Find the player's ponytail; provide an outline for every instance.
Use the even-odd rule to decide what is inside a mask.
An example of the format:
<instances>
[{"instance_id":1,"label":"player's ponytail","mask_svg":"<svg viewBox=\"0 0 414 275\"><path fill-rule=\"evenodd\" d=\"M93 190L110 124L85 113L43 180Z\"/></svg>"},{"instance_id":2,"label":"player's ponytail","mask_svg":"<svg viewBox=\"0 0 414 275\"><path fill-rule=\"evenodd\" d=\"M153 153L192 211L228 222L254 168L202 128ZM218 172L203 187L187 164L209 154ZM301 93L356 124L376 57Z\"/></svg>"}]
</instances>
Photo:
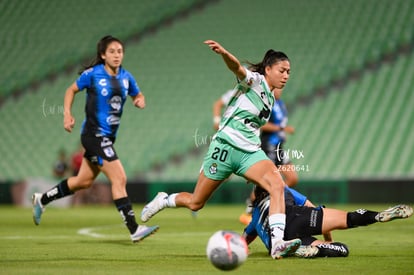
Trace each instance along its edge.
<instances>
[{"instance_id":1,"label":"player's ponytail","mask_svg":"<svg viewBox=\"0 0 414 275\"><path fill-rule=\"evenodd\" d=\"M266 52L266 53L262 61L258 63L249 63L248 61L249 69L255 72L257 72L263 75L265 75L265 68L281 61L289 61L289 59L285 53L271 49Z\"/></svg>"}]
</instances>

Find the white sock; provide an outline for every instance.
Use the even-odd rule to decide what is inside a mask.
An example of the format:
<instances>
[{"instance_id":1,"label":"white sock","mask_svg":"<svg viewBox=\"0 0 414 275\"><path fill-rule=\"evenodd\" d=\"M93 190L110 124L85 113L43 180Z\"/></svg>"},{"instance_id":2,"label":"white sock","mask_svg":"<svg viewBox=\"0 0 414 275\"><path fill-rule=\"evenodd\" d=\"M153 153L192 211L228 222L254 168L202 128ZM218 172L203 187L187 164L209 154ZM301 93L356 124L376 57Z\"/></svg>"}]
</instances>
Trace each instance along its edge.
<instances>
[{"instance_id":1,"label":"white sock","mask_svg":"<svg viewBox=\"0 0 414 275\"><path fill-rule=\"evenodd\" d=\"M179 193L172 193L174 194L170 194L167 199L167 207L171 208L175 208L176 207L175 198L178 194Z\"/></svg>"},{"instance_id":2,"label":"white sock","mask_svg":"<svg viewBox=\"0 0 414 275\"><path fill-rule=\"evenodd\" d=\"M276 213L278 214L274 214L270 215L268 220L271 233L271 237L272 243L274 243L278 241L283 240L284 236L285 225L286 215L281 213Z\"/></svg>"}]
</instances>

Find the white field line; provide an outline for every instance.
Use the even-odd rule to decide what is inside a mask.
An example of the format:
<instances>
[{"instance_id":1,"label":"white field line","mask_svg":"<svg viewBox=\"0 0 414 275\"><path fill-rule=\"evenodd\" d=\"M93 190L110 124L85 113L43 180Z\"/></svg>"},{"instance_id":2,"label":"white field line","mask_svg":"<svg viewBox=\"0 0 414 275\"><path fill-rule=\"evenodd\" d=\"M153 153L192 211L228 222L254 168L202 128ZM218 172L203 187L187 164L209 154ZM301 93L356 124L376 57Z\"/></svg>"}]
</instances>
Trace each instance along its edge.
<instances>
[{"instance_id":1,"label":"white field line","mask_svg":"<svg viewBox=\"0 0 414 275\"><path fill-rule=\"evenodd\" d=\"M121 224L119 225L109 225L92 227L80 228L77 232L77 234L93 238L104 238L125 237L125 234L104 234L99 231L106 231L114 228L125 227ZM73 238L73 235L54 235L46 236L24 235L13 235L9 236L0 236L0 239L8 240L39 239L45 239L43 240L52 239L66 239ZM162 233L158 232L157 235L159 234L165 237L177 237L200 236L208 236L212 234L212 232L191 232L176 232Z\"/></svg>"},{"instance_id":2,"label":"white field line","mask_svg":"<svg viewBox=\"0 0 414 275\"><path fill-rule=\"evenodd\" d=\"M19 235L15 235L13 236L0 236L0 239L14 240L31 239L68 239L73 237L66 235L62 235L44 236L35 236L25 235L23 236Z\"/></svg>"},{"instance_id":3,"label":"white field line","mask_svg":"<svg viewBox=\"0 0 414 275\"><path fill-rule=\"evenodd\" d=\"M92 227L82 228L77 231L77 234L82 235L83 235L95 238L103 238L111 236L115 236L112 234L110 235L106 234L102 234L95 232L98 231L107 230L112 228L119 227L121 226L117 225L105 225L107 226L102 226Z\"/></svg>"}]
</instances>

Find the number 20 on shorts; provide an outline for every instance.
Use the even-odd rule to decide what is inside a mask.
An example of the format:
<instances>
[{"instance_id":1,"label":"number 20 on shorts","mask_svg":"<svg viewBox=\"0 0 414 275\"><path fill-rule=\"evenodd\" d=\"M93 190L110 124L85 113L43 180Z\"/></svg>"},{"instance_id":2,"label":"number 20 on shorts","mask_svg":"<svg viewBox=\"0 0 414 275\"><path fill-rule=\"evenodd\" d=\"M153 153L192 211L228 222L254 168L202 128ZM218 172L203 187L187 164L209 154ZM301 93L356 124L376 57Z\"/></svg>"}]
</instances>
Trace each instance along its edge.
<instances>
[{"instance_id":1,"label":"number 20 on shorts","mask_svg":"<svg viewBox=\"0 0 414 275\"><path fill-rule=\"evenodd\" d=\"M227 158L228 154L228 151L224 149L221 149L217 147L215 147L213 152L211 156L212 159L222 161L220 162L225 162Z\"/></svg>"}]
</instances>

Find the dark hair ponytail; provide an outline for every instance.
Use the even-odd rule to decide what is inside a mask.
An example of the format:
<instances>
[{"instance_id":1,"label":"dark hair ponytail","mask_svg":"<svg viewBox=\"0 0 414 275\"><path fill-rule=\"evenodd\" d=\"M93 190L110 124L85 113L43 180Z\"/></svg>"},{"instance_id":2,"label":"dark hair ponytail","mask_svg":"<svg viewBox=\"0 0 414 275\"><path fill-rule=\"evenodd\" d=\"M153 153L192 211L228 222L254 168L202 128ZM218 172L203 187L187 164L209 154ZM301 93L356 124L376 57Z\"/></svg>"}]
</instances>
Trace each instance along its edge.
<instances>
[{"instance_id":1,"label":"dark hair ponytail","mask_svg":"<svg viewBox=\"0 0 414 275\"><path fill-rule=\"evenodd\" d=\"M101 56L105 53L107 48L109 44L115 41L121 44L124 49L124 46L122 42L122 41L110 35L104 36L106 37L101 38L97 44L97 49L95 58L88 64L90 65L83 66L83 69L78 73L80 74L84 71L96 65L105 63Z\"/></svg>"},{"instance_id":2,"label":"dark hair ponytail","mask_svg":"<svg viewBox=\"0 0 414 275\"><path fill-rule=\"evenodd\" d=\"M285 53L271 49L266 52L266 53L263 59L260 63L253 64L248 62L249 68L253 71L257 72L263 75L265 75L265 68L281 61L285 61L285 60L289 61L289 59Z\"/></svg>"}]
</instances>

